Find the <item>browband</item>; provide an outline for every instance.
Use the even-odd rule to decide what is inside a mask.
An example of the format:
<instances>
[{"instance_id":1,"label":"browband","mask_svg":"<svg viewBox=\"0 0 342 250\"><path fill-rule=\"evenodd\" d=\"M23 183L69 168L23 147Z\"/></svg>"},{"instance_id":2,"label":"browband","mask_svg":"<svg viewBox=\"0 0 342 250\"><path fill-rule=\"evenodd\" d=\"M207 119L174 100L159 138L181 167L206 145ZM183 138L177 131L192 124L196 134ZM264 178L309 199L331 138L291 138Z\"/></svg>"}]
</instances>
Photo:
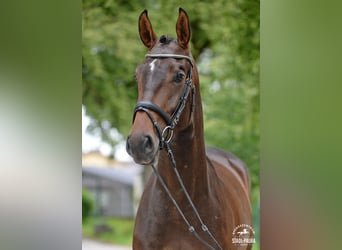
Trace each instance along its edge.
<instances>
[{"instance_id":1,"label":"browband","mask_svg":"<svg viewBox=\"0 0 342 250\"><path fill-rule=\"evenodd\" d=\"M193 67L193 65L192 58L188 56L175 54L146 54L145 57L158 58L172 58L181 59L185 59L189 61L192 67Z\"/></svg>"}]
</instances>

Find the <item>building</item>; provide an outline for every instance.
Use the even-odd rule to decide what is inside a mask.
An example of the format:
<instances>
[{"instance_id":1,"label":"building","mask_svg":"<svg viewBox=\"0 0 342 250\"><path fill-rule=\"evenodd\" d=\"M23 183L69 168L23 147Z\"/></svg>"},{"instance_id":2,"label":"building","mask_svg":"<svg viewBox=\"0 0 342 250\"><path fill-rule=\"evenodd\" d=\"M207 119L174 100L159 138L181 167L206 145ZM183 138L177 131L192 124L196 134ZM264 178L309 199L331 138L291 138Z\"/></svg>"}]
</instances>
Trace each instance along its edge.
<instances>
[{"instance_id":1,"label":"building","mask_svg":"<svg viewBox=\"0 0 342 250\"><path fill-rule=\"evenodd\" d=\"M85 165L86 161L82 161L83 164L82 169L82 187L87 190L93 198L94 202L94 208L92 212L92 216L109 216L130 218L134 217L143 188L142 173L143 169L141 166L137 165L132 162L128 163L111 162L114 164L109 166L101 165ZM95 164L93 160L89 162Z\"/></svg>"}]
</instances>

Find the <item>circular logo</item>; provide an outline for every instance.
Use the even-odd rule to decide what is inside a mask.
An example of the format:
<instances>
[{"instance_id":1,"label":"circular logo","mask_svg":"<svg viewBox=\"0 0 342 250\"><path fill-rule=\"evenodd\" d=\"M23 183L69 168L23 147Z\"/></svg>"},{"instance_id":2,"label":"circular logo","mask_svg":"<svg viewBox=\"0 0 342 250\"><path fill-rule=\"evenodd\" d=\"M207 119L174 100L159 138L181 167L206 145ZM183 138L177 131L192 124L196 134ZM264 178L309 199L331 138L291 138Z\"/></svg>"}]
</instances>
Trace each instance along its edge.
<instances>
[{"instance_id":1,"label":"circular logo","mask_svg":"<svg viewBox=\"0 0 342 250\"><path fill-rule=\"evenodd\" d=\"M234 228L232 235L232 243L238 245L246 245L255 243L255 232L251 226L247 224L241 224Z\"/></svg>"}]
</instances>

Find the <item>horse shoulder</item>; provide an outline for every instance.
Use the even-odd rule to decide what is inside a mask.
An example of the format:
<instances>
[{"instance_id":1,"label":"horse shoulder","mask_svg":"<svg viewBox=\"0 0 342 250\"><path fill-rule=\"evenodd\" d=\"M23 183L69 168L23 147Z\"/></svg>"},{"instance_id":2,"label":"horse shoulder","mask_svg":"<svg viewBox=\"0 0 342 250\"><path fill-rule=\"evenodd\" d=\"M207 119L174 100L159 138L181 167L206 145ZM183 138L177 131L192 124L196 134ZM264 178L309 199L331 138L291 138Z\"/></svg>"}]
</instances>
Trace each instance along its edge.
<instances>
[{"instance_id":1,"label":"horse shoulder","mask_svg":"<svg viewBox=\"0 0 342 250\"><path fill-rule=\"evenodd\" d=\"M211 147L206 147L206 153L208 161L208 172L211 177L211 187L217 187L212 189L212 193L214 193L214 189L218 190L219 197L222 198L221 203L222 211L226 211L221 215L226 214L226 224L227 228L225 237L227 241L225 249L235 249L230 237L226 235L231 235L233 231L238 225L243 224L252 225L251 207L250 200L250 181L248 171L246 165L237 157L231 153L223 151L223 150ZM250 246L245 246L238 249L250 249Z\"/></svg>"},{"instance_id":2,"label":"horse shoulder","mask_svg":"<svg viewBox=\"0 0 342 250\"><path fill-rule=\"evenodd\" d=\"M232 174L236 176L242 183L242 184L248 193L248 197L251 189L250 179L247 167L243 161L233 154L229 152L213 147L206 147L206 154L208 158L213 164L217 171L221 171L220 170L222 167Z\"/></svg>"}]
</instances>

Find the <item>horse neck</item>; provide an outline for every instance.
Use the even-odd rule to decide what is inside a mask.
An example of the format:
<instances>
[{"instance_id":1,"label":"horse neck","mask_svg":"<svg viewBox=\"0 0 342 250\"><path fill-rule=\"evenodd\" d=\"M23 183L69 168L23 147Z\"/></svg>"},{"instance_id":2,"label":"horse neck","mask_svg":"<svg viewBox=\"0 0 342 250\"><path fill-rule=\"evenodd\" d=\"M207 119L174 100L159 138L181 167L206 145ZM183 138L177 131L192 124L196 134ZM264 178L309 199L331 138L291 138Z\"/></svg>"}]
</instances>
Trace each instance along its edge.
<instances>
[{"instance_id":1,"label":"horse neck","mask_svg":"<svg viewBox=\"0 0 342 250\"><path fill-rule=\"evenodd\" d=\"M191 196L197 196L194 194L199 192L202 194L207 191L208 185L207 170L207 166L203 130L203 114L197 72L195 71L193 75L193 80L196 88L195 97L195 108L189 125L189 118L191 106L191 100L188 100L186 108L179 123L175 129L173 139L170 144L170 147L174 155L177 167L177 168L188 191ZM167 154L164 149L160 154L158 166L159 171L170 188L178 189L179 185L172 168L173 167Z\"/></svg>"}]
</instances>

